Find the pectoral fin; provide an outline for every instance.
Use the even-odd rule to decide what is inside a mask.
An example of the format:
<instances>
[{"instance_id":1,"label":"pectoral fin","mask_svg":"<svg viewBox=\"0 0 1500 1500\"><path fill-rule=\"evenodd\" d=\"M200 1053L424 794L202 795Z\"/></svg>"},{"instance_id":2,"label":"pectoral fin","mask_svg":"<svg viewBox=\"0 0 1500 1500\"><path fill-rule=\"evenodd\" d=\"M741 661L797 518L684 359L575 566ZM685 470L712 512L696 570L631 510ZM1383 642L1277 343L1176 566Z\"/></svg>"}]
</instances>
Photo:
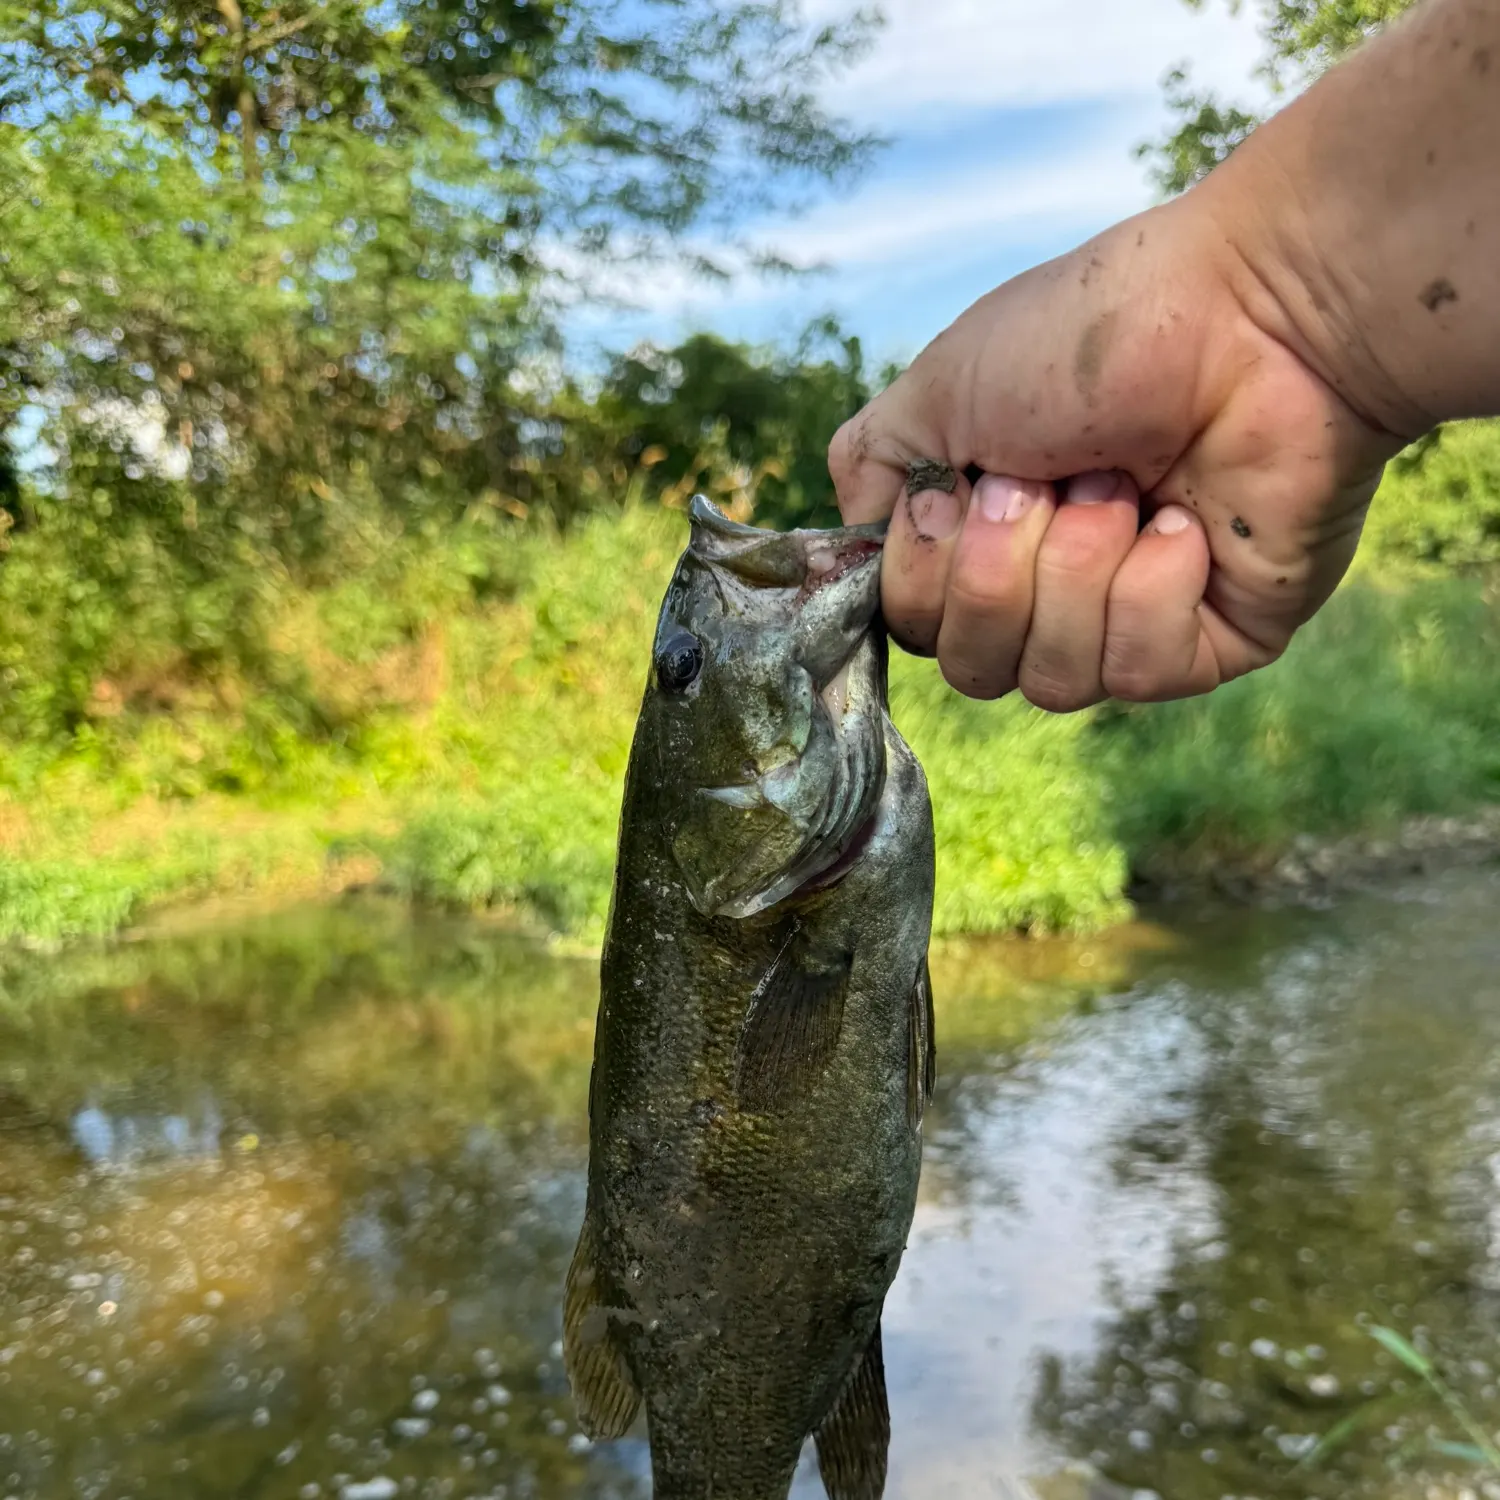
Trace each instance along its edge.
<instances>
[{"instance_id":1,"label":"pectoral fin","mask_svg":"<svg viewBox=\"0 0 1500 1500\"><path fill-rule=\"evenodd\" d=\"M909 1053L907 1083L907 1101L908 1119L913 1131L920 1127L927 1102L931 1099L935 1083L936 1056L934 1015L929 965L924 956L912 993L909 1006Z\"/></svg>"},{"instance_id":2,"label":"pectoral fin","mask_svg":"<svg viewBox=\"0 0 1500 1500\"><path fill-rule=\"evenodd\" d=\"M890 1433L890 1420L883 1363L881 1332L878 1324L867 1350L832 1411L814 1434L820 1471L829 1500L881 1500L886 1479Z\"/></svg>"},{"instance_id":3,"label":"pectoral fin","mask_svg":"<svg viewBox=\"0 0 1500 1500\"><path fill-rule=\"evenodd\" d=\"M629 1430L642 1399L619 1348L617 1336L610 1324L610 1314L599 1293L595 1254L596 1230L593 1214L587 1214L567 1277L564 1305L564 1362L584 1432L594 1439L619 1438Z\"/></svg>"},{"instance_id":4,"label":"pectoral fin","mask_svg":"<svg viewBox=\"0 0 1500 1500\"><path fill-rule=\"evenodd\" d=\"M821 1075L835 1051L842 1024L844 1001L850 971L847 959L830 970L810 971L790 938L754 994L740 1039L736 1084L740 1106L751 1111L772 1111L803 1095Z\"/></svg>"}]
</instances>

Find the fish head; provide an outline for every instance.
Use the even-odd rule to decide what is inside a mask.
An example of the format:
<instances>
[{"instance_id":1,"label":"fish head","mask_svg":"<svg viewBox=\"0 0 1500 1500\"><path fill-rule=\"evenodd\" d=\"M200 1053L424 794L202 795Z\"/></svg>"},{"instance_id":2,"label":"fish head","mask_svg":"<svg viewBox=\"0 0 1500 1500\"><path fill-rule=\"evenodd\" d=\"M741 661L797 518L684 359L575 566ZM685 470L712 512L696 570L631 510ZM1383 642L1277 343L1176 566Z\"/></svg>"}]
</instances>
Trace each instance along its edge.
<instances>
[{"instance_id":1,"label":"fish head","mask_svg":"<svg viewBox=\"0 0 1500 1500\"><path fill-rule=\"evenodd\" d=\"M662 605L642 719L654 766L653 787L658 813L690 901L705 916L746 917L767 909L822 876L845 856L873 814L884 779L885 637L877 623L883 526L778 533L740 525L700 498L693 502L691 538Z\"/></svg>"}]
</instances>

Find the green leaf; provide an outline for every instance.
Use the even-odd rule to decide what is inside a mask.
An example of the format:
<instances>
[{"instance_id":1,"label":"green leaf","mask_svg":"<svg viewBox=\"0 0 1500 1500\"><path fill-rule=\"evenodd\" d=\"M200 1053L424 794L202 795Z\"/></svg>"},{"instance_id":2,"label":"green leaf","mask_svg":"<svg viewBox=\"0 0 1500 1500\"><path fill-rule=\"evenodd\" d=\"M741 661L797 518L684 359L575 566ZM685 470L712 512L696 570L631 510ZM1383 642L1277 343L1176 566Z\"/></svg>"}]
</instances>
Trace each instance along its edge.
<instances>
[{"instance_id":1,"label":"green leaf","mask_svg":"<svg viewBox=\"0 0 1500 1500\"><path fill-rule=\"evenodd\" d=\"M1368 1330L1370 1335L1410 1370L1429 1382L1436 1378L1436 1372L1430 1361L1423 1355L1401 1334L1387 1327L1376 1325Z\"/></svg>"}]
</instances>

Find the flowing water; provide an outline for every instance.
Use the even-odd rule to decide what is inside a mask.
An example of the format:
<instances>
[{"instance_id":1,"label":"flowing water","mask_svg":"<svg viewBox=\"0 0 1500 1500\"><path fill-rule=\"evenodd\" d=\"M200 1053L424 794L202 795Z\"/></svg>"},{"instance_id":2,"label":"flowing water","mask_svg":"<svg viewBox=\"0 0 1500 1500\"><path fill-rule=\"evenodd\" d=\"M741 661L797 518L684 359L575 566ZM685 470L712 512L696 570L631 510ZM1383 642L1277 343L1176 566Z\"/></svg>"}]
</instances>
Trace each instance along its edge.
<instances>
[{"instance_id":1,"label":"flowing water","mask_svg":"<svg viewBox=\"0 0 1500 1500\"><path fill-rule=\"evenodd\" d=\"M1349 901L1329 911L1177 913L1091 944L958 944L937 958L941 1076L916 1227L884 1320L894 1426L892 1500L1146 1496L1193 1500L1481 1495L1488 1481L1460 1446L1474 1435L1370 1336L1367 1324L1389 1325L1432 1352L1453 1393L1481 1423L1500 1419L1500 1047L1500 874L1468 871ZM497 930L372 903L315 909L96 951L0 959L0 1500L453 1496L641 1500L650 1492L643 1441L590 1446L577 1429L559 1360L559 1290L582 1207L594 966ZM1317 1435L1333 1432L1331 1451L1300 1467ZM822 1494L809 1461L795 1500Z\"/></svg>"}]
</instances>

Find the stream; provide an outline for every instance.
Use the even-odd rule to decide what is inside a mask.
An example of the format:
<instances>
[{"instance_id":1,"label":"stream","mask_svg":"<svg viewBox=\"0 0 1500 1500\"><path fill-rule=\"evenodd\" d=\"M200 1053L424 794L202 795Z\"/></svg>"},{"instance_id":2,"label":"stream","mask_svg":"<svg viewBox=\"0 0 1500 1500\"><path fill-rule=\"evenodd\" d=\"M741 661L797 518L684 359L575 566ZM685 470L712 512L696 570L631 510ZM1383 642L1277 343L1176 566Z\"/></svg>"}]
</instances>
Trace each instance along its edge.
<instances>
[{"instance_id":1,"label":"stream","mask_svg":"<svg viewBox=\"0 0 1500 1500\"><path fill-rule=\"evenodd\" d=\"M1319 910L1172 909L1093 941L948 943L934 956L940 1059L917 1222L883 1321L894 1427L890 1500L1260 1500L1500 1495L1476 1463L1467 1418L1492 1435L1500 1413L1500 871L1473 869L1417 878ZM592 1446L578 1430L560 1361L559 1292L582 1210L595 966L512 931L368 899L175 930L115 947L0 956L0 1500L279 1499L645 1500L651 1486L643 1438ZM1371 1335L1372 1325L1394 1329L1432 1357L1450 1406ZM793 1500L823 1495L809 1453Z\"/></svg>"}]
</instances>

